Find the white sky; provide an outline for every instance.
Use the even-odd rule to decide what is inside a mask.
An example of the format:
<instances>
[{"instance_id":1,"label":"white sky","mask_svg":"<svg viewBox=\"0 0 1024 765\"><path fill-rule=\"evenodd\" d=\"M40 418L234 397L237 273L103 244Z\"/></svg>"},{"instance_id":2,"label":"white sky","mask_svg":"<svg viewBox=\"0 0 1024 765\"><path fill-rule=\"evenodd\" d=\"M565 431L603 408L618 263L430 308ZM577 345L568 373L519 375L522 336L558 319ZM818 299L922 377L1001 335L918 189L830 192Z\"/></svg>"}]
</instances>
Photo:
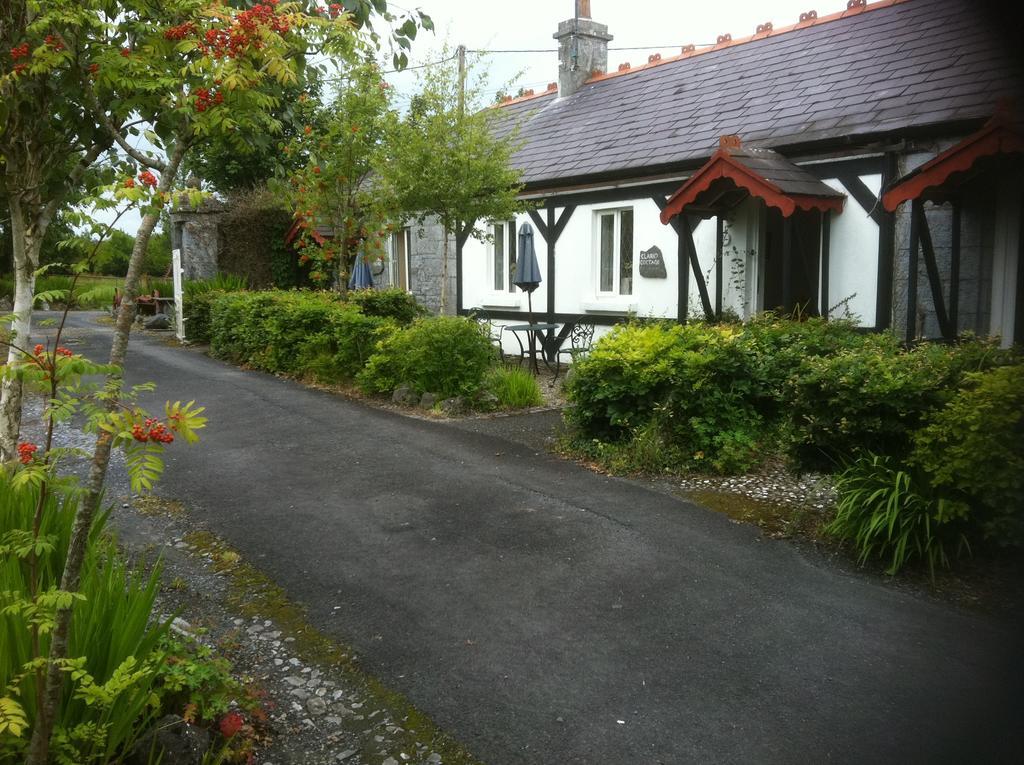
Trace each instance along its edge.
<instances>
[{"instance_id":1,"label":"white sky","mask_svg":"<svg viewBox=\"0 0 1024 765\"><path fill-rule=\"evenodd\" d=\"M614 38L609 44L609 69L614 71L621 62L644 64L650 54L676 55L684 44L714 44L718 35L728 33L735 39L753 34L758 24L771 21L777 29L798 22L800 13L814 8L821 17L847 8L845 0L628 0L591 0L592 20L606 25ZM421 33L410 54L410 67L437 60L441 46L446 40L452 48L462 43L472 50L555 49L557 44L552 37L560 21L572 18L575 0L402 0L388 4L397 11L419 7L433 18L436 33ZM492 53L481 65L487 69L490 92L494 93L522 73L511 90L512 94L520 87L541 90L558 79L557 53ZM401 107L415 88L416 74L410 70L386 77L396 89ZM120 220L117 227L133 235L140 221L137 214L129 213ZM666 46L649 50L613 50L618 47L631 47Z\"/></svg>"},{"instance_id":2,"label":"white sky","mask_svg":"<svg viewBox=\"0 0 1024 765\"><path fill-rule=\"evenodd\" d=\"M659 52L666 56L677 55L684 44L714 44L718 35L728 33L735 39L753 34L758 24L771 21L777 29L798 22L800 13L813 9L821 16L846 9L846 0L628 0L591 0L591 19L606 25L613 38L608 47L667 46L656 50L610 50L608 64L613 72L621 62L646 63L648 55ZM554 49L558 45L552 37L559 22L573 17L574 0L404 0L388 4L397 10L419 7L433 18L436 34L422 36L415 42L409 64L414 65L436 60L431 54L446 38L452 47L462 43L470 49ZM495 92L518 73L523 72L515 87L540 90L558 79L558 62L556 53L495 53L488 58L489 88ZM415 81L415 74L410 71L387 76L400 94L407 93Z\"/></svg>"}]
</instances>

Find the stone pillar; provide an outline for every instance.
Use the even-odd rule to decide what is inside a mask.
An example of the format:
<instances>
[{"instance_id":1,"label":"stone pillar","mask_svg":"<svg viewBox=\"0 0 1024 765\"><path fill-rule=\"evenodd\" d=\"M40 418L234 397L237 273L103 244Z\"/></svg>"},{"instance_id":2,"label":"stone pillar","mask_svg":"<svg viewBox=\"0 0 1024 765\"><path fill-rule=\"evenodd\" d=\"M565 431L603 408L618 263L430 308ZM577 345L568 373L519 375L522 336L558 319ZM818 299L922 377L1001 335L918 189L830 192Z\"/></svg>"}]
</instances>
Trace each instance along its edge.
<instances>
[{"instance_id":1,"label":"stone pillar","mask_svg":"<svg viewBox=\"0 0 1024 765\"><path fill-rule=\"evenodd\" d=\"M576 17L560 23L553 37L559 43L559 97L567 97L577 92L595 71L606 72L608 64L608 42L614 38L609 34L607 25L594 22L590 17L590 0L577 0Z\"/></svg>"},{"instance_id":2,"label":"stone pillar","mask_svg":"<svg viewBox=\"0 0 1024 765\"><path fill-rule=\"evenodd\" d=\"M204 200L199 207L178 207L170 213L172 247L181 248L183 275L185 280L200 280L213 278L218 274L219 232L220 222L226 210L223 203L211 197Z\"/></svg>"}]
</instances>

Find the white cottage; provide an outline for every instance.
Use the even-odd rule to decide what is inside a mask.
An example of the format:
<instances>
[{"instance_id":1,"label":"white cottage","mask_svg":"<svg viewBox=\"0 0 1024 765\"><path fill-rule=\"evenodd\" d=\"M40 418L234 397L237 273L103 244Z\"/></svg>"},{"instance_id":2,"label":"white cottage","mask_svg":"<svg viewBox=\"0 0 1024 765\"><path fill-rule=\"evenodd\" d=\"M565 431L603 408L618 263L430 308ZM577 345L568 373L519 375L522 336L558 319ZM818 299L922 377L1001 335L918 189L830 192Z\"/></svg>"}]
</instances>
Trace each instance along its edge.
<instances>
[{"instance_id":1,"label":"white cottage","mask_svg":"<svg viewBox=\"0 0 1024 765\"><path fill-rule=\"evenodd\" d=\"M546 347L552 353L577 321L607 327L631 315L677 319L744 316L774 307L814 315L850 317L868 330L894 329L905 337L953 337L965 331L1001 336L1007 343L1024 337L1020 256L1024 179L1020 133L1007 108L1024 90L1024 74L998 23L966 0L850 0L846 11L820 17L812 10L784 29L765 23L743 40L724 35L710 48L683 47L679 55L607 72L608 28L591 20L589 2L577 2L576 15L557 30L561 62L558 84L499 105L501 131L517 126L521 147L514 158L535 211L491 224L492 242L469 240L457 247L456 292L459 312L481 307L498 322L522 323L527 299L509 284L516 257L516 231L525 222L532 224L544 282L532 298L535 315L562 328L549 334ZM515 339L505 335L506 351L515 352Z\"/></svg>"}]
</instances>

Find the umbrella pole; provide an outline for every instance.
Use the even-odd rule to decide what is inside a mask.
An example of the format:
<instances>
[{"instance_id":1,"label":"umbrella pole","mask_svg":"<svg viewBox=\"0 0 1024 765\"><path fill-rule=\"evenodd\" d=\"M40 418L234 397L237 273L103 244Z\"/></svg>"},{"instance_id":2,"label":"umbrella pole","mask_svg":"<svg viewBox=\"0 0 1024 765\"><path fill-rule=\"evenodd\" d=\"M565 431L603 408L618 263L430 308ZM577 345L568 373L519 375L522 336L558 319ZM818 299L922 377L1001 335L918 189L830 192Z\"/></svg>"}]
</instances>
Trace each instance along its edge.
<instances>
[{"instance_id":1,"label":"umbrella pole","mask_svg":"<svg viewBox=\"0 0 1024 765\"><path fill-rule=\"evenodd\" d=\"M539 375L539 369L536 357L536 332L532 328L529 332L530 362L535 375ZM534 323L532 309L532 290L528 293L528 320L531 325Z\"/></svg>"}]
</instances>

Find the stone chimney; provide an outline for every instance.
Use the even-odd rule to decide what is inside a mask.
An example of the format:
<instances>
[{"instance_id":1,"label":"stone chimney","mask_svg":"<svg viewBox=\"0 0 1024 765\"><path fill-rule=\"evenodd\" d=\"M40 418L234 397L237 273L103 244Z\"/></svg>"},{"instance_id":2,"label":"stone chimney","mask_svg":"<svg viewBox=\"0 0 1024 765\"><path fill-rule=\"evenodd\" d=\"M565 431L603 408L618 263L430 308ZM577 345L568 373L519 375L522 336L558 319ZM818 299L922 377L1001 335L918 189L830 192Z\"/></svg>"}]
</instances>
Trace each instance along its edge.
<instances>
[{"instance_id":1,"label":"stone chimney","mask_svg":"<svg viewBox=\"0 0 1024 765\"><path fill-rule=\"evenodd\" d=\"M608 44L613 38L606 25L594 22L591 18L590 7L590 0L575 0L576 10L575 17L560 23L557 32L552 37L559 42L559 97L567 97L577 92L594 71L606 72L608 63L607 56Z\"/></svg>"}]
</instances>

